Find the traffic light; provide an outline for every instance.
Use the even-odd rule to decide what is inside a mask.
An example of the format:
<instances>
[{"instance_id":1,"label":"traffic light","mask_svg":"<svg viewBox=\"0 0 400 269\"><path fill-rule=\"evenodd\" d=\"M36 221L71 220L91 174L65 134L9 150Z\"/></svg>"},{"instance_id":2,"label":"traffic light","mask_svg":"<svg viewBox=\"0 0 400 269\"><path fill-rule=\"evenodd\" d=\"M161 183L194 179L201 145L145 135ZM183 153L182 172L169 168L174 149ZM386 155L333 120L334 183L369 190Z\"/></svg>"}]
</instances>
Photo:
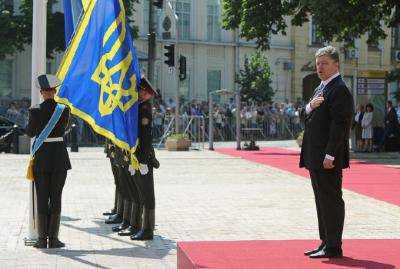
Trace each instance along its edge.
<instances>
[{"instance_id":1,"label":"traffic light","mask_svg":"<svg viewBox=\"0 0 400 269\"><path fill-rule=\"evenodd\" d=\"M166 64L170 67L174 67L175 65L175 45L173 44L169 45L165 45L164 48L165 48L167 52L163 54L167 57L167 60L164 61L165 65Z\"/></svg>"},{"instance_id":2,"label":"traffic light","mask_svg":"<svg viewBox=\"0 0 400 269\"><path fill-rule=\"evenodd\" d=\"M179 62L179 77L181 81L185 80L186 78L186 57L182 55L180 55Z\"/></svg>"},{"instance_id":3,"label":"traffic light","mask_svg":"<svg viewBox=\"0 0 400 269\"><path fill-rule=\"evenodd\" d=\"M153 5L160 9L162 9L163 5L163 0L153 0Z\"/></svg>"}]
</instances>

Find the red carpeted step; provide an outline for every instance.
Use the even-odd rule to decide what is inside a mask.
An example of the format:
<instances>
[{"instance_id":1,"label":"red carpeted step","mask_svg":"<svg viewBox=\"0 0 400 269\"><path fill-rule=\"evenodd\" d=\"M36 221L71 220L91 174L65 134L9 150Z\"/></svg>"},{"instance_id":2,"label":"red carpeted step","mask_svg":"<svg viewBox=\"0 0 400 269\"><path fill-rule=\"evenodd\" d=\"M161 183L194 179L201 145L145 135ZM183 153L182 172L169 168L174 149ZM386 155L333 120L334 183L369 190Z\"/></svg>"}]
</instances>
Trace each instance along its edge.
<instances>
[{"instance_id":1,"label":"red carpeted step","mask_svg":"<svg viewBox=\"0 0 400 269\"><path fill-rule=\"evenodd\" d=\"M303 251L315 248L320 242L312 240L273 240L269 241L262 240L258 241L241 241L207 242L178 242L178 269L195 269L199 268L216 269L265 269L269 268L274 269L295 269L350 268L377 269L392 269L400 266L400 240L345 240L343 247L345 257L341 259L322 259L314 260L304 256Z\"/></svg>"},{"instance_id":2,"label":"red carpeted step","mask_svg":"<svg viewBox=\"0 0 400 269\"><path fill-rule=\"evenodd\" d=\"M345 169L344 174L343 187L354 192L396 205L400 205L400 169L394 168L379 164L375 164L358 161L351 161L351 169ZM263 148L259 151L238 151L234 149L226 148L215 149L217 152L232 156L240 157L247 160L263 164L277 168L305 177L309 178L308 170L299 168L299 152L281 148Z\"/></svg>"}]
</instances>

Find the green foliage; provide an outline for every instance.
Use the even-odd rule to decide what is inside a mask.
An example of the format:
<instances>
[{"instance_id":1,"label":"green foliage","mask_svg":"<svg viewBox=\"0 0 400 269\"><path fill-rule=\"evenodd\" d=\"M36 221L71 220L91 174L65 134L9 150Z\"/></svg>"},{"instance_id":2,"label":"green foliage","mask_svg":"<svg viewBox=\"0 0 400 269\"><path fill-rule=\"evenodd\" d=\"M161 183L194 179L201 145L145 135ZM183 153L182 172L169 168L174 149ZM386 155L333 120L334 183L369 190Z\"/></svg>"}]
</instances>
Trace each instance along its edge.
<instances>
[{"instance_id":1,"label":"green foliage","mask_svg":"<svg viewBox=\"0 0 400 269\"><path fill-rule=\"evenodd\" d=\"M296 26L301 26L303 23L308 21L308 14L312 15L317 25L317 35L328 41L336 40L345 42L346 44L351 45L355 39L368 32L369 43L375 43L380 39L384 39L386 35L382 28L381 21L385 24L390 27L400 23L400 1L396 0L345 0L339 1L323 0L227 0L222 0L223 8L223 28L230 29L240 28L242 38L249 40L255 39L260 49L268 49L271 34L281 33L284 34L287 24L285 20L286 16L291 16L291 23Z\"/></svg>"},{"instance_id":2,"label":"green foliage","mask_svg":"<svg viewBox=\"0 0 400 269\"><path fill-rule=\"evenodd\" d=\"M1 38L0 47L0 60L5 58L8 55L12 55L25 49L25 45L30 45L32 41L32 29L33 7L33 0L21 0L21 3L19 12L15 12L5 5L5 0L0 0L0 34ZM46 53L48 58L52 58L56 52L61 52L65 50L64 31L64 14L60 12L52 12L53 6L60 0L48 0L47 5L47 51ZM131 27L133 36L137 38L138 29L133 24L132 14L135 10L133 8L134 3L140 2L138 0L123 0L125 6L128 19L128 23Z\"/></svg>"},{"instance_id":3,"label":"green foliage","mask_svg":"<svg viewBox=\"0 0 400 269\"><path fill-rule=\"evenodd\" d=\"M387 79L389 82L400 81L400 68L396 68L398 69L393 69L392 71L388 73L387 78ZM398 101L400 101L400 88L396 88L398 89L396 91L392 93L392 97Z\"/></svg>"},{"instance_id":4,"label":"green foliage","mask_svg":"<svg viewBox=\"0 0 400 269\"><path fill-rule=\"evenodd\" d=\"M16 51L20 51L24 49L24 45L26 42L25 36L21 33L20 28L22 21L22 17L14 13L12 6L7 6L5 0L0 0L0 34L1 38L0 47L0 60L4 59L5 55L12 54Z\"/></svg>"},{"instance_id":5,"label":"green foliage","mask_svg":"<svg viewBox=\"0 0 400 269\"><path fill-rule=\"evenodd\" d=\"M250 59L245 61L244 68L237 77L237 82L241 88L241 97L243 101L252 101L256 102L263 101L271 101L274 94L274 92L271 86L271 77L272 75L269 66L267 58L259 51L251 55Z\"/></svg>"},{"instance_id":6,"label":"green foliage","mask_svg":"<svg viewBox=\"0 0 400 269\"><path fill-rule=\"evenodd\" d=\"M392 71L388 73L387 78L389 82L391 82L395 81L400 80L400 69L396 69L392 70Z\"/></svg>"}]
</instances>

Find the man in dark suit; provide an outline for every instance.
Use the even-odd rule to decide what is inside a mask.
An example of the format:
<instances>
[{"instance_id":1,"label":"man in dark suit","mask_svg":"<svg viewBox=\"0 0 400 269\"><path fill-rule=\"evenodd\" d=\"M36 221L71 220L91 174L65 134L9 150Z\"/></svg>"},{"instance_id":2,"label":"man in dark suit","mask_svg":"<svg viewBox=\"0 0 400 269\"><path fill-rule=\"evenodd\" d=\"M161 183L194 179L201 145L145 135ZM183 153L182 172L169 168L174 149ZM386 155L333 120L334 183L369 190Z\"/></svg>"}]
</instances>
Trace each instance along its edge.
<instances>
[{"instance_id":1,"label":"man in dark suit","mask_svg":"<svg viewBox=\"0 0 400 269\"><path fill-rule=\"evenodd\" d=\"M313 97L304 110L305 118L305 129L300 160L300 167L304 167L309 170L316 203L320 239L323 243L316 249L304 253L311 258L327 258L342 257L342 235L345 212L345 206L342 197L342 169L349 167L349 135L354 109L353 97L339 73L339 55L336 49L330 45L318 50L315 55L317 72L322 84L315 90Z\"/></svg>"},{"instance_id":2,"label":"man in dark suit","mask_svg":"<svg viewBox=\"0 0 400 269\"><path fill-rule=\"evenodd\" d=\"M399 127L399 123L396 111L393 107L392 101L388 100L386 104L387 112L384 119L385 123L385 131L381 141L380 142L380 148L382 149L384 146L387 139L391 138L395 140L398 139L399 133L400 132Z\"/></svg>"}]
</instances>

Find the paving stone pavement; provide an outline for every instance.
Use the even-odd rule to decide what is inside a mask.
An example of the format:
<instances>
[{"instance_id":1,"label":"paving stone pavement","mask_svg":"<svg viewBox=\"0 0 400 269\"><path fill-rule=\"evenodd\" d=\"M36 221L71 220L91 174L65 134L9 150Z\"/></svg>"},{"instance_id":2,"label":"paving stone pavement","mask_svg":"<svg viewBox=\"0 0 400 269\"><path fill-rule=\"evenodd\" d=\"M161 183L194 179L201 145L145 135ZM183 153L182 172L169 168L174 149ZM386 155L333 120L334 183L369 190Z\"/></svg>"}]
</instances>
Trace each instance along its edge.
<instances>
[{"instance_id":1,"label":"paving stone pavement","mask_svg":"<svg viewBox=\"0 0 400 269\"><path fill-rule=\"evenodd\" d=\"M305 239L316 239L318 235L315 209L312 191L309 181L305 178L267 166L205 150L200 151L180 152L156 151L162 167L155 172L156 196L156 236L152 242L135 242L111 233L111 226L105 224L101 213L111 208L113 203L114 188L110 165L101 148L80 148L80 153L70 153L73 169L69 172L63 195L62 222L60 230L60 237L67 245L66 249L54 250L40 250L24 246L24 238L28 233L28 196L29 184L24 178L28 156L24 155L0 154L0 239L0 268L172 268L176 268L176 242L199 240ZM346 202L346 217L344 238L400 238L400 207L348 191L344 191L344 198ZM293 146L293 144L280 144L280 146Z\"/></svg>"}]
</instances>

